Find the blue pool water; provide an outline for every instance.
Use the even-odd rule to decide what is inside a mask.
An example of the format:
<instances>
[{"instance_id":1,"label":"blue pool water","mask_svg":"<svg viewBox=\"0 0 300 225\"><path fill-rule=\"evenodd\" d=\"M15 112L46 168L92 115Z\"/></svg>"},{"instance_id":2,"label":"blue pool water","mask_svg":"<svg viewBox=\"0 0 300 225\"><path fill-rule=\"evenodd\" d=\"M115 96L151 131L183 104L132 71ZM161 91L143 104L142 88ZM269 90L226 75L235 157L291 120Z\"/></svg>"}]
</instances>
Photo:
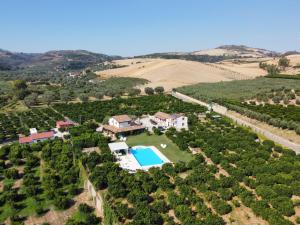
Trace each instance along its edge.
<instances>
[{"instance_id":1,"label":"blue pool water","mask_svg":"<svg viewBox=\"0 0 300 225\"><path fill-rule=\"evenodd\" d=\"M135 148L131 149L131 152L134 156L141 166L148 166L162 164L165 162L150 148L148 147L137 147L139 148Z\"/></svg>"}]
</instances>

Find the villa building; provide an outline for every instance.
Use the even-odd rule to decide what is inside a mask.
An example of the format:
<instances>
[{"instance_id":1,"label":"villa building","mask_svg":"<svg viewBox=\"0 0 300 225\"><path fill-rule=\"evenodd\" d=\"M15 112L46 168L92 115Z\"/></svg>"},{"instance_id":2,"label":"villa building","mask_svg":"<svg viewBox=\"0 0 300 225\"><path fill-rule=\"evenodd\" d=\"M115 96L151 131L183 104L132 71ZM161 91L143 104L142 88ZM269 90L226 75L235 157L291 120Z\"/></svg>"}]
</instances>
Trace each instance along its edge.
<instances>
[{"instance_id":1,"label":"villa building","mask_svg":"<svg viewBox=\"0 0 300 225\"><path fill-rule=\"evenodd\" d=\"M145 129L145 127L136 123L127 115L118 115L110 118L108 122L108 125L104 125L103 128L103 132L111 136L119 135L126 136L132 134L140 133L144 131Z\"/></svg>"},{"instance_id":2,"label":"villa building","mask_svg":"<svg viewBox=\"0 0 300 225\"><path fill-rule=\"evenodd\" d=\"M188 129L188 118L182 114L169 114L162 112L158 112L153 116L150 118L156 123L158 127L163 127L161 128L167 129L173 127L177 129L175 130Z\"/></svg>"},{"instance_id":3,"label":"villa building","mask_svg":"<svg viewBox=\"0 0 300 225\"><path fill-rule=\"evenodd\" d=\"M20 137L19 139L19 143L22 144L28 144L35 143L43 141L50 139L53 139L55 137L55 133L52 131L43 132L39 133L34 131L36 130L31 129L31 134L28 136L24 137Z\"/></svg>"}]
</instances>

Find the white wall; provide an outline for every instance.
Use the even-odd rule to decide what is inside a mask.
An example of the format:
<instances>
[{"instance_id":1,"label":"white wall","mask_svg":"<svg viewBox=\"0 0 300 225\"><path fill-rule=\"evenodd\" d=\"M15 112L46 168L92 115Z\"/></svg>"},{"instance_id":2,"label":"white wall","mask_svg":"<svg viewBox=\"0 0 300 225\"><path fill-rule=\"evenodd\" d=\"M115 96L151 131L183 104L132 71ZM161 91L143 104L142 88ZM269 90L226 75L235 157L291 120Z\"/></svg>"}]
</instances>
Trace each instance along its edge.
<instances>
[{"instance_id":1,"label":"white wall","mask_svg":"<svg viewBox=\"0 0 300 225\"><path fill-rule=\"evenodd\" d=\"M182 129L188 129L188 118L184 116L180 116L182 117L177 118L175 124L175 128L179 130Z\"/></svg>"},{"instance_id":2,"label":"white wall","mask_svg":"<svg viewBox=\"0 0 300 225\"><path fill-rule=\"evenodd\" d=\"M114 118L110 118L108 123L110 124L108 125L114 126L120 128L129 127L131 125L130 122L124 122L120 123L116 120Z\"/></svg>"}]
</instances>

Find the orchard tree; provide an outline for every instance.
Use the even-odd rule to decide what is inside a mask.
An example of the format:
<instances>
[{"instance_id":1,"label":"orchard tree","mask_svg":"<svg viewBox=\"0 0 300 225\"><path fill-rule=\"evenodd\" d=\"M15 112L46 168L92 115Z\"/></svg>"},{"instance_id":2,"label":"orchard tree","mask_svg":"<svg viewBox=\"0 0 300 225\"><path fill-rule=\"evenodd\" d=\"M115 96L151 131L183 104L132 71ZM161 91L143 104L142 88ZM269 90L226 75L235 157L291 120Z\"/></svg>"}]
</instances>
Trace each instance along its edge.
<instances>
[{"instance_id":1,"label":"orchard tree","mask_svg":"<svg viewBox=\"0 0 300 225\"><path fill-rule=\"evenodd\" d=\"M164 87L160 86L156 87L154 88L156 89L154 89L157 94L160 94L164 92L164 90L165 92Z\"/></svg>"},{"instance_id":2,"label":"orchard tree","mask_svg":"<svg viewBox=\"0 0 300 225\"><path fill-rule=\"evenodd\" d=\"M128 92L128 95L131 96L136 96L140 94L141 92L141 90L136 88L132 88L134 89L130 89Z\"/></svg>"},{"instance_id":3,"label":"orchard tree","mask_svg":"<svg viewBox=\"0 0 300 225\"><path fill-rule=\"evenodd\" d=\"M24 98L24 103L28 106L32 106L37 104L38 93L37 95L37 93L33 93L29 95Z\"/></svg>"},{"instance_id":4,"label":"orchard tree","mask_svg":"<svg viewBox=\"0 0 300 225\"><path fill-rule=\"evenodd\" d=\"M87 102L89 97L88 96L87 94L81 94L80 96L79 94L79 99L83 102Z\"/></svg>"},{"instance_id":5,"label":"orchard tree","mask_svg":"<svg viewBox=\"0 0 300 225\"><path fill-rule=\"evenodd\" d=\"M55 95L54 92L50 91L45 92L42 96L42 101L49 106L55 99Z\"/></svg>"}]
</instances>

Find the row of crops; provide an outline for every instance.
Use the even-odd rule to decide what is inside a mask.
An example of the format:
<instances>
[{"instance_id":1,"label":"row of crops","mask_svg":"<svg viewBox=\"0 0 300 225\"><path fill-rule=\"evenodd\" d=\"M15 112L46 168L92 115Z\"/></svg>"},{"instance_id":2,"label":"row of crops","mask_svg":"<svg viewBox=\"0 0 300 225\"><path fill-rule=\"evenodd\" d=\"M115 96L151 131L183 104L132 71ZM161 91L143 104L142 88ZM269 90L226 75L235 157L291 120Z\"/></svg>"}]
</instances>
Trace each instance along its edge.
<instances>
[{"instance_id":1,"label":"row of crops","mask_svg":"<svg viewBox=\"0 0 300 225\"><path fill-rule=\"evenodd\" d=\"M254 119L270 124L270 125L284 129L288 129L293 130L298 134L300 134L300 106L290 105L286 106L278 105L267 104L263 105L255 105L247 103L242 103L237 101L233 101L225 100L220 103L224 105L229 108L227 109L233 110L241 114Z\"/></svg>"},{"instance_id":2,"label":"row of crops","mask_svg":"<svg viewBox=\"0 0 300 225\"><path fill-rule=\"evenodd\" d=\"M0 143L13 140L18 138L18 134L22 134L27 135L29 134L29 128L36 128L40 131L44 131L49 130L54 127L57 120L63 119L63 116L53 110L49 108L45 108L41 109L33 109L29 111L17 113L4 114L0 114Z\"/></svg>"}]
</instances>

